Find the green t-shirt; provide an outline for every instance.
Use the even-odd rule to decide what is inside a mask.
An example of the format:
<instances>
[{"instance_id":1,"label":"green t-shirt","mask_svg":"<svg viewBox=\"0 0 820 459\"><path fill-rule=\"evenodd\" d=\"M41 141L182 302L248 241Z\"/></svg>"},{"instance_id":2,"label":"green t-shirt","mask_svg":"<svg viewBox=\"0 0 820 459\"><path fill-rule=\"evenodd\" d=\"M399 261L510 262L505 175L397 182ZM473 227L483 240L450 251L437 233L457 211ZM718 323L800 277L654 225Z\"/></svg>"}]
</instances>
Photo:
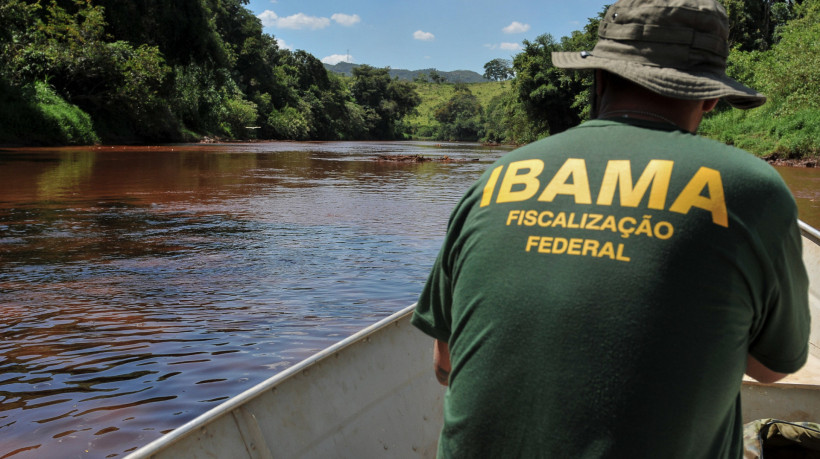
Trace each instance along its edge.
<instances>
[{"instance_id":1,"label":"green t-shirt","mask_svg":"<svg viewBox=\"0 0 820 459\"><path fill-rule=\"evenodd\" d=\"M794 200L777 172L761 160L741 150L658 124L633 120L596 120L513 151L495 163L463 197L451 216L445 241L418 303L412 322L424 332L450 344L452 370L445 398L445 422L438 448L442 457L740 457L742 433L739 392L748 352L774 371L794 372L804 364L808 354L809 320L806 276Z\"/></svg>"}]
</instances>

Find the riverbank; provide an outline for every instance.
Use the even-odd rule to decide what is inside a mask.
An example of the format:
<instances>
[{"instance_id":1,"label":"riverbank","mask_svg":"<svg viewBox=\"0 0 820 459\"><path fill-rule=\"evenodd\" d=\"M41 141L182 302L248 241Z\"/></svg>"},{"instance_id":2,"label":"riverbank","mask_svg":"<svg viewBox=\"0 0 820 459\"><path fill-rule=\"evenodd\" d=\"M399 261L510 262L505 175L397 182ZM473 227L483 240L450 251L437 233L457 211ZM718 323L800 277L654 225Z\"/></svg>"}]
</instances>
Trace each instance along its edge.
<instances>
[{"instance_id":1,"label":"riverbank","mask_svg":"<svg viewBox=\"0 0 820 459\"><path fill-rule=\"evenodd\" d=\"M785 167L812 168L820 166L820 159L817 157L811 157L794 159L790 158L782 158L775 154L761 157L773 166Z\"/></svg>"}]
</instances>

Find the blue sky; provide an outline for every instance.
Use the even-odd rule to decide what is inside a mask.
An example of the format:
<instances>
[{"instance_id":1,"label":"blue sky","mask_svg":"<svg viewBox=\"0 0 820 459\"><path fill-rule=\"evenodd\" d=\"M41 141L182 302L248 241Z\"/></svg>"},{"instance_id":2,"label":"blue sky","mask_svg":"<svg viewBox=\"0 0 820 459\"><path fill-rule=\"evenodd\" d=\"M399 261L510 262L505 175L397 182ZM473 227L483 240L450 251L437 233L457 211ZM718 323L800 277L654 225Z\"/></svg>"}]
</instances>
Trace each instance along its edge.
<instances>
[{"instance_id":1,"label":"blue sky","mask_svg":"<svg viewBox=\"0 0 820 459\"><path fill-rule=\"evenodd\" d=\"M247 7L262 20L265 32L275 37L283 48L304 50L326 63L334 64L340 61L411 70L434 68L443 71L472 70L482 74L484 64L495 58L510 58L519 52L524 39L532 40L540 34L549 33L557 39L583 27L591 17L595 17L609 2L598 0L510 0L504 1L472 0L251 0Z\"/></svg>"}]
</instances>

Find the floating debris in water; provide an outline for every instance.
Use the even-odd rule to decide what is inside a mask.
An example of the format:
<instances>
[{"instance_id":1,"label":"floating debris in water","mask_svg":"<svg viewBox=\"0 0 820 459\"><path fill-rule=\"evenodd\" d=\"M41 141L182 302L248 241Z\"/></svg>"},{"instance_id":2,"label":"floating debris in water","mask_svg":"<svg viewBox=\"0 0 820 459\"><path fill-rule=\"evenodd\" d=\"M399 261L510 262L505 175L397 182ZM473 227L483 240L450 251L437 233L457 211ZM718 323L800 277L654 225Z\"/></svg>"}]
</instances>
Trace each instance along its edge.
<instances>
[{"instance_id":1,"label":"floating debris in water","mask_svg":"<svg viewBox=\"0 0 820 459\"><path fill-rule=\"evenodd\" d=\"M446 163L461 162L471 162L478 161L478 159L457 159L446 156L432 158L423 156L418 154L412 155L389 155L381 154L374 158L378 161L405 162L415 162L419 163L426 162L442 162Z\"/></svg>"}]
</instances>

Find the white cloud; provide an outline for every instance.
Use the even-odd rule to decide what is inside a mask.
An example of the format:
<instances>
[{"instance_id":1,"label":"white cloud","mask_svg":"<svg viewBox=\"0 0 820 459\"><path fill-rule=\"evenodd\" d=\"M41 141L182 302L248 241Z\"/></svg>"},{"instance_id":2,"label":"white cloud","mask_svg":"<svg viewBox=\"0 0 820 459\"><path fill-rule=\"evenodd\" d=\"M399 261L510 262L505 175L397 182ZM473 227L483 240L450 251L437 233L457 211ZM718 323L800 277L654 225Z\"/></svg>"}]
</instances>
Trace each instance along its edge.
<instances>
[{"instance_id":1,"label":"white cloud","mask_svg":"<svg viewBox=\"0 0 820 459\"><path fill-rule=\"evenodd\" d=\"M337 64L341 62L348 62L352 63L353 62L352 56L348 55L336 54L331 55L321 59L321 62L326 64L333 65Z\"/></svg>"},{"instance_id":2,"label":"white cloud","mask_svg":"<svg viewBox=\"0 0 820 459\"><path fill-rule=\"evenodd\" d=\"M294 50L293 46L288 44L283 40L279 38L275 38L277 44L280 49L286 49L292 51Z\"/></svg>"},{"instance_id":3,"label":"white cloud","mask_svg":"<svg viewBox=\"0 0 820 459\"><path fill-rule=\"evenodd\" d=\"M273 11L269 10L264 10L258 17L261 21L264 27L272 27L276 25L276 21L278 20L278 16Z\"/></svg>"},{"instance_id":4,"label":"white cloud","mask_svg":"<svg viewBox=\"0 0 820 459\"><path fill-rule=\"evenodd\" d=\"M414 39L422 41L431 41L435 39L435 35L431 33L422 31L423 30L417 30L417 31L413 33L413 35Z\"/></svg>"},{"instance_id":5,"label":"white cloud","mask_svg":"<svg viewBox=\"0 0 820 459\"><path fill-rule=\"evenodd\" d=\"M330 25L330 19L323 17L308 16L303 13L297 13L297 14L283 18L279 18L277 21L277 26L281 28L300 30L303 29L308 29L315 30L324 28Z\"/></svg>"},{"instance_id":6,"label":"white cloud","mask_svg":"<svg viewBox=\"0 0 820 459\"><path fill-rule=\"evenodd\" d=\"M360 16L356 14L351 15L336 13L331 16L331 19L341 25L346 26L352 26L360 22L361 20Z\"/></svg>"},{"instance_id":7,"label":"white cloud","mask_svg":"<svg viewBox=\"0 0 820 459\"><path fill-rule=\"evenodd\" d=\"M258 16L264 27L275 27L289 29L310 29L315 30L324 28L330 25L330 19L323 17L308 16L303 13L298 13L294 15L286 17L279 17L273 10L266 10Z\"/></svg>"},{"instance_id":8,"label":"white cloud","mask_svg":"<svg viewBox=\"0 0 820 459\"><path fill-rule=\"evenodd\" d=\"M485 47L491 50L496 50L498 49L512 51L519 51L524 48L518 43L503 42L499 44L484 44Z\"/></svg>"},{"instance_id":9,"label":"white cloud","mask_svg":"<svg viewBox=\"0 0 820 459\"><path fill-rule=\"evenodd\" d=\"M508 34L523 33L529 31L531 27L529 24L524 24L518 21L514 21L509 25L501 30Z\"/></svg>"}]
</instances>

